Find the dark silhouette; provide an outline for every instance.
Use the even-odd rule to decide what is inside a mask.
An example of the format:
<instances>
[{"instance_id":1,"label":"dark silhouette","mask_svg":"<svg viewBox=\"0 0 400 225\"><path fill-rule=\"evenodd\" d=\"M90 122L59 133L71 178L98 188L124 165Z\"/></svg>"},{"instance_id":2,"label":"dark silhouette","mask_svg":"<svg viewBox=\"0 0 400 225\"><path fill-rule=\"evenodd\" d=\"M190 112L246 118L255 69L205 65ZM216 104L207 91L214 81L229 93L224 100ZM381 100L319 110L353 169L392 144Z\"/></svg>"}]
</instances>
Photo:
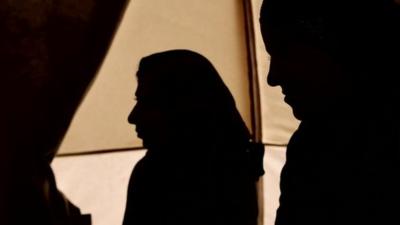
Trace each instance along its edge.
<instances>
[{"instance_id":1,"label":"dark silhouette","mask_svg":"<svg viewBox=\"0 0 400 225\"><path fill-rule=\"evenodd\" d=\"M197 225L235 225L255 225L257 221L257 210L256 181L263 173L261 165L262 155L259 148L257 153L250 142L250 134L235 105L233 97L210 62L202 56L194 52L186 50L171 50L144 57L140 62L137 74L138 84L136 92L137 103L128 118L129 122L136 125L136 132L143 142L148 151L135 167L129 184L127 205L123 225Z\"/></svg>"},{"instance_id":2,"label":"dark silhouette","mask_svg":"<svg viewBox=\"0 0 400 225\"><path fill-rule=\"evenodd\" d=\"M400 19L399 6L393 1L319 1L265 0L262 7L260 20L263 39L271 58L270 70L268 76L268 83L273 86L279 85L286 96L285 101L292 107L294 115L302 122L287 146L287 160L281 175L281 189L280 206L277 212L276 224L280 225L375 224L400 224L398 215L400 166L399 153L400 148L399 97L399 38Z\"/></svg>"},{"instance_id":3,"label":"dark silhouette","mask_svg":"<svg viewBox=\"0 0 400 225\"><path fill-rule=\"evenodd\" d=\"M22 1L0 1L0 59L1 63L0 90L0 100L1 104L0 119L0 225L40 224L45 225L90 224L90 217L81 215L79 208L75 206L58 190L50 164L56 154L58 147L87 88L94 77L105 55L125 6L127 0L107 1L81 0L26 0Z\"/></svg>"}]
</instances>

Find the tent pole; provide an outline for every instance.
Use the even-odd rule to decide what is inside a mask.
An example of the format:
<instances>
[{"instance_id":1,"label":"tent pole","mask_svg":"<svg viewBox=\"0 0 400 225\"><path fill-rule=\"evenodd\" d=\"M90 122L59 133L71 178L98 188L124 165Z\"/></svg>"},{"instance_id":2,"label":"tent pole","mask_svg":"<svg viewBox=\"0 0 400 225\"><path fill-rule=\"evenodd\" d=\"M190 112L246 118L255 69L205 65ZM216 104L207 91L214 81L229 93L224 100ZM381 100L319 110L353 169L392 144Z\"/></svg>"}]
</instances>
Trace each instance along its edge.
<instances>
[{"instance_id":1,"label":"tent pole","mask_svg":"<svg viewBox=\"0 0 400 225\"><path fill-rule=\"evenodd\" d=\"M251 0L243 0L243 4L245 25L245 29L247 53L248 71L249 80L250 86L251 106L252 120L252 127L253 137L254 141L258 143L262 143L262 126L261 115L260 94L258 78L257 62L256 49L256 44L254 26L254 18L253 13L252 4Z\"/></svg>"},{"instance_id":2,"label":"tent pole","mask_svg":"<svg viewBox=\"0 0 400 225\"><path fill-rule=\"evenodd\" d=\"M243 5L245 25L245 30L247 50L248 71L250 88L251 103L251 107L252 119L251 117L253 140L257 143L262 143L262 128L260 96L259 84L258 79L257 61L256 48L256 43L254 27L254 17L253 13L252 0L243 0ZM263 179L261 176L256 185L257 191L258 205L258 209L259 209L257 221L258 225L263 225L264 221L264 206Z\"/></svg>"}]
</instances>

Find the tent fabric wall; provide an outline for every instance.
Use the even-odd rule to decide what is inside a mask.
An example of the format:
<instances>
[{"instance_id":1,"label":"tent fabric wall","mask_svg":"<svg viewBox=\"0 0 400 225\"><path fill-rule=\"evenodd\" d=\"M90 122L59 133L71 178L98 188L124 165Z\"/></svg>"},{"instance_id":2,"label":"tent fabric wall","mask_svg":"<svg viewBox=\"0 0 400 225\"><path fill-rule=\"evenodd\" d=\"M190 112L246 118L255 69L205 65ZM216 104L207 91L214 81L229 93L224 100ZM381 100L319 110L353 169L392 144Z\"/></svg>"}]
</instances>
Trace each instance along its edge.
<instances>
[{"instance_id":1,"label":"tent fabric wall","mask_svg":"<svg viewBox=\"0 0 400 225\"><path fill-rule=\"evenodd\" d=\"M80 156L56 157L52 164L52 167L56 176L57 184L59 188L68 198L71 201L79 207L82 213L87 214L91 214L93 225L121 225L126 201L129 178L133 168L139 159L143 157L145 150L137 150L139 151L118 152Z\"/></svg>"},{"instance_id":2,"label":"tent fabric wall","mask_svg":"<svg viewBox=\"0 0 400 225\"><path fill-rule=\"evenodd\" d=\"M242 2L226 0L214 1L186 1L172 0L167 2L160 0L149 1L141 0L134 0L128 6L108 54L97 76L77 112L59 150L59 154L65 154L141 147L141 140L137 138L131 126L127 123L126 118L135 103L133 95L136 85L135 74L140 58L152 53L177 48L187 48L199 52L207 57L215 66L234 95L239 109L247 124L251 127L251 116L248 71ZM299 123L294 118L290 109L283 101L283 96L279 87L271 87L266 84L266 75L268 71L269 60L260 33L258 21L259 11L262 0L252 0L256 49L257 69L260 91L263 142L267 144L280 145L285 145Z\"/></svg>"},{"instance_id":3,"label":"tent fabric wall","mask_svg":"<svg viewBox=\"0 0 400 225\"><path fill-rule=\"evenodd\" d=\"M118 225L122 224L123 217L126 201L127 188L130 175L133 167L144 154L146 150L140 150L136 151L117 152L102 154L98 154L79 156L57 157L52 164L57 180L58 186L71 201L80 207L82 213L87 213L92 215L92 225ZM263 200L264 204L263 209L262 225L273 225L275 220L275 213L279 203L279 176L285 157L285 147L268 147L267 145L264 160L265 171L263 189ZM162 192L162 186L159 191Z\"/></svg>"},{"instance_id":4,"label":"tent fabric wall","mask_svg":"<svg viewBox=\"0 0 400 225\"><path fill-rule=\"evenodd\" d=\"M63 155L123 149L142 148L141 140L137 138L132 125L128 124L126 119L135 102L133 96L136 86L135 74L139 58L155 52L178 48L192 49L204 55L212 62L235 97L240 112L250 129L251 123L250 95L244 20L242 1L222 0L217 1L171 0L167 1L161 0L133 0L128 6L108 54L96 78L76 114L68 132L60 148L59 154ZM126 152L116 152L83 156L58 157L54 160L53 165L59 187L64 193L86 213L92 213L94 225L111 224L121 224L126 197L127 184L131 170L144 153L144 149ZM265 173L262 182L264 225L273 225L275 218L275 211L278 205L279 191L279 175L285 159L285 145L298 124L292 115L290 108L285 104L279 87L269 87L266 82L269 62L260 33L258 21L259 11L262 0L251 0L252 5L256 48L257 69L261 102L262 126L262 142L267 145L264 161ZM269 145L282 145L282 147L273 147Z\"/></svg>"},{"instance_id":5,"label":"tent fabric wall","mask_svg":"<svg viewBox=\"0 0 400 225\"><path fill-rule=\"evenodd\" d=\"M209 1L152 0L133 0L128 6L110 49L98 74L77 112L59 150L59 154L76 153L95 151L141 147L141 141L137 138L132 125L128 124L126 119L135 102L134 93L136 86L135 75L140 58L155 52L181 48L194 50L202 54L212 62L235 98L238 108L249 128L251 128L250 96L247 63L247 53L245 39L242 2L229 0Z\"/></svg>"}]
</instances>

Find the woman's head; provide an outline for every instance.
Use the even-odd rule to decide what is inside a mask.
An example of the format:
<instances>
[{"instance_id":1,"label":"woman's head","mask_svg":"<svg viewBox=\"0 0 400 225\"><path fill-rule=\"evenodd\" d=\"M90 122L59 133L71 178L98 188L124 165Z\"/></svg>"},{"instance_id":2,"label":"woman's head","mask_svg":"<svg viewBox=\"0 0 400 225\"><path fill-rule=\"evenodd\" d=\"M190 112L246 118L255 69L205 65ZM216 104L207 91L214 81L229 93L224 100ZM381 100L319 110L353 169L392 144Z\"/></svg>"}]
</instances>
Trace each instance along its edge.
<instances>
[{"instance_id":1,"label":"woman's head","mask_svg":"<svg viewBox=\"0 0 400 225\"><path fill-rule=\"evenodd\" d=\"M141 59L137 73L138 85L136 92L137 103L129 117L129 122L136 125L138 136L143 139L145 147L150 147L156 145L162 146L186 142L201 141L217 138L223 139L223 136L216 137L216 132L223 130L230 134L229 129L233 129L232 133L236 133L248 139L247 130L236 108L234 99L215 69L207 59L199 54L188 50L172 50L164 52L156 53Z\"/></svg>"}]
</instances>

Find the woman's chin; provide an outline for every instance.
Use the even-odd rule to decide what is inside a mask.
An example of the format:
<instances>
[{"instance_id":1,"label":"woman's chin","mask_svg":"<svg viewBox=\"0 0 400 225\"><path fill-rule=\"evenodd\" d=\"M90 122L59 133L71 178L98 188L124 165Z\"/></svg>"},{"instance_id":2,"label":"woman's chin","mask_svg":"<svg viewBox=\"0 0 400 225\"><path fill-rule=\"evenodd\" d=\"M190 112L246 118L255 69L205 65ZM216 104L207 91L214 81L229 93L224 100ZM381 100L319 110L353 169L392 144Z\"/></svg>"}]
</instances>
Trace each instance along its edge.
<instances>
[{"instance_id":1,"label":"woman's chin","mask_svg":"<svg viewBox=\"0 0 400 225\"><path fill-rule=\"evenodd\" d=\"M296 119L300 120L300 121L304 119L304 113L298 110L292 109L293 114Z\"/></svg>"}]
</instances>

